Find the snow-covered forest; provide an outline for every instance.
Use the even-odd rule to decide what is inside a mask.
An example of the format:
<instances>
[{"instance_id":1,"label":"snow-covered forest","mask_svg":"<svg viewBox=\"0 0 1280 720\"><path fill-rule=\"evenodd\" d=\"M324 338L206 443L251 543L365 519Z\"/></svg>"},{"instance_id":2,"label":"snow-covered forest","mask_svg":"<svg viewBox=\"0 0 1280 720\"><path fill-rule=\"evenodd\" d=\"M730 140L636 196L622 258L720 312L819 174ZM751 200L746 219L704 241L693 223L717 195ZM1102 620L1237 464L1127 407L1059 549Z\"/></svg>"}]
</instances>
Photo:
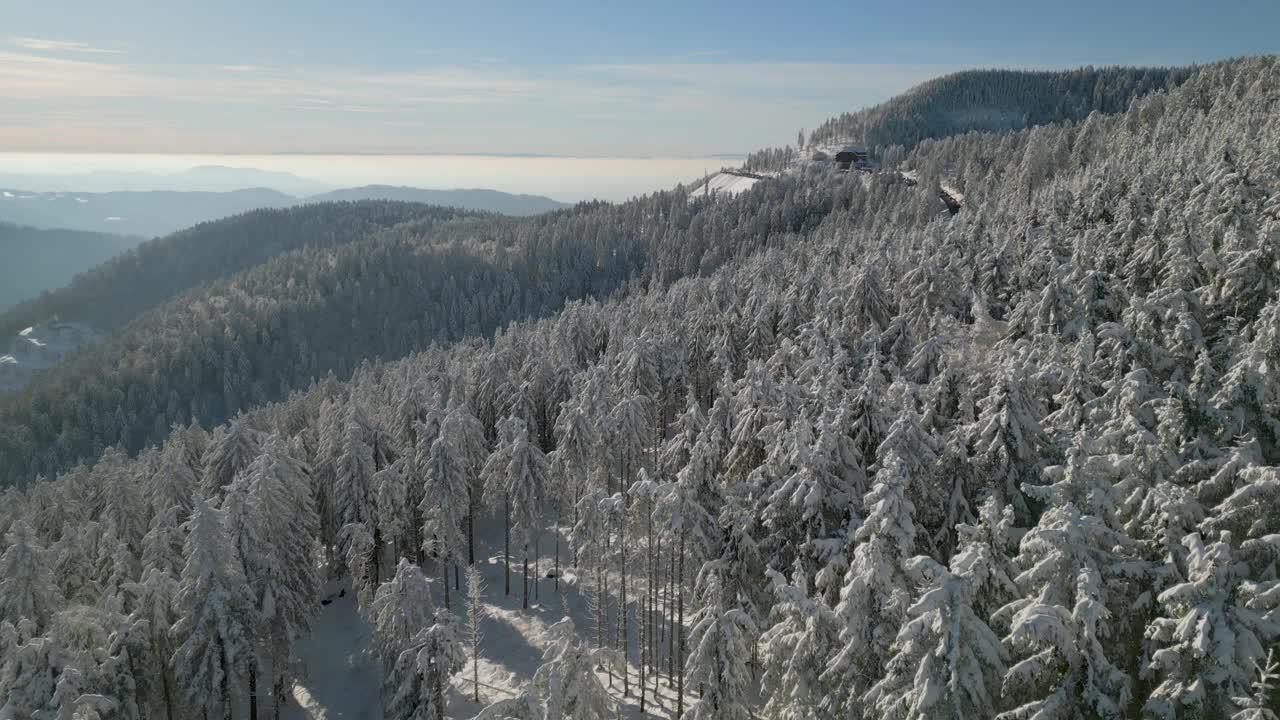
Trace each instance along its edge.
<instances>
[{"instance_id":1,"label":"snow-covered forest","mask_svg":"<svg viewBox=\"0 0 1280 720\"><path fill-rule=\"evenodd\" d=\"M1280 58L1268 56L1171 71L1078 71L1057 82L1011 82L1009 73L965 73L970 93L940 81L916 90L911 109L932 86L981 110L1022 106L1018 128L919 129L909 114L896 126L884 106L826 123L808 142L857 141L860 127L904 136L874 142L881 171L842 173L770 152L755 157L777 173L732 198L667 191L619 205L588 204L535 219L439 218L425 229L395 226L348 246L300 249L141 314L104 344L3 402L0 470L11 484L0 498L0 719L326 717L304 703L317 645L339 607L368 632L366 646L319 662L364 662L376 680L361 712L392 720L659 717L683 720L981 718L1274 719L1280 710L1280 250ZM937 199L941 182L964 192L964 207L953 215ZM536 662L495 671L521 641ZM1077 100L1055 105L1049 94L1065 86Z\"/></svg>"}]
</instances>

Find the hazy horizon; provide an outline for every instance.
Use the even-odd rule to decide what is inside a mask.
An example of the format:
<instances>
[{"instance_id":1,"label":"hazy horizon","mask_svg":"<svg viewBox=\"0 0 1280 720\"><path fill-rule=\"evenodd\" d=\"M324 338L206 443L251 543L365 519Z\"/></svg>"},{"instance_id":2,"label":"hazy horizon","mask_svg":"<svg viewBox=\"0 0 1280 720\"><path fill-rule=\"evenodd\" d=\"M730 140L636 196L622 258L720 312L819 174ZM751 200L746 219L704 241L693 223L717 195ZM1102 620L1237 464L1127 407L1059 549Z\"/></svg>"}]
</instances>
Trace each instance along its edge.
<instances>
[{"instance_id":1,"label":"hazy horizon","mask_svg":"<svg viewBox=\"0 0 1280 720\"><path fill-rule=\"evenodd\" d=\"M590 199L619 200L675 186L737 162L735 156L679 157L580 157L545 155L387 154L287 154L51 153L24 153L0 152L0 186L4 177L23 176L26 185L17 189L39 192L103 192L113 190L149 190L186 189L164 182L164 177L206 165L287 173L331 189L368 185L399 185L441 190L481 188L510 193L540 195L567 203ZM154 176L154 186L149 186L147 177L128 184L112 177L99 186L86 186L86 175L93 173L114 174L143 173ZM294 194L269 182L260 184Z\"/></svg>"}]
</instances>

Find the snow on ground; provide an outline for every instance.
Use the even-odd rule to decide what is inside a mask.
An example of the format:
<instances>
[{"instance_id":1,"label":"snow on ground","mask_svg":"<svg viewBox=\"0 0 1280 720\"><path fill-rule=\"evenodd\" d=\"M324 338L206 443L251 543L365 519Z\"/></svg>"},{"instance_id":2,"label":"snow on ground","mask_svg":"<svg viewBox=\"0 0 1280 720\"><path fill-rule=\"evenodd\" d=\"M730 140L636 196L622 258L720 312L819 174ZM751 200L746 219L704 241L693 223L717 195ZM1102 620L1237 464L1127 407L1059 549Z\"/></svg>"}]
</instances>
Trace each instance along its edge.
<instances>
[{"instance_id":1,"label":"snow on ground","mask_svg":"<svg viewBox=\"0 0 1280 720\"><path fill-rule=\"evenodd\" d=\"M381 677L376 661L365 652L372 632L370 627L356 610L354 594L346 582L328 587L326 598L343 593L323 608L309 635L298 642L296 652L303 665L300 678L293 687L292 700L281 708L281 720L379 720L382 716L379 697Z\"/></svg>"},{"instance_id":2,"label":"snow on ground","mask_svg":"<svg viewBox=\"0 0 1280 720\"><path fill-rule=\"evenodd\" d=\"M52 321L25 329L12 340L8 354L0 356L0 392L16 391L27 384L35 372L57 366L68 353L85 346L97 343L101 339L98 333L87 325L70 322Z\"/></svg>"},{"instance_id":3,"label":"snow on ground","mask_svg":"<svg viewBox=\"0 0 1280 720\"><path fill-rule=\"evenodd\" d=\"M732 197L748 190L761 180L761 178L721 171L711 176L704 185L700 185L694 190L694 194L702 192L708 192L712 194L720 194Z\"/></svg>"},{"instance_id":4,"label":"snow on ground","mask_svg":"<svg viewBox=\"0 0 1280 720\"><path fill-rule=\"evenodd\" d=\"M591 640L591 616L585 595L579 592L575 571L566 567L569 557L568 543L561 536L561 582L557 593L555 580L545 576L554 568L555 534L550 530L542 535L537 573L530 564L530 578L538 581L530 590L530 609L522 609L521 563L513 546L511 595L504 595L501 517L477 523L477 562L484 580L486 617L481 626L483 638L479 661L480 703L473 702L473 668L470 657L464 670L454 678L448 701L450 718L470 718L491 703L516 696L541 665L548 627L567 615L572 618L580 638ZM331 583L326 596L334 599L324 607L309 636L298 642L296 653L303 669L289 701L282 710L282 720L381 720L380 671L376 659L366 653L372 631L357 610L354 595L346 584ZM657 703L652 695L653 679L649 677L646 713L640 714L638 693L639 671L634 663L629 667L631 696L623 697L621 678L599 670L598 675L620 705L623 718L670 718L674 713L674 691L667 686L665 673L660 679ZM444 602L438 568L430 563L423 569L432 587L434 603ZM465 586L460 590L450 589L451 611L462 616ZM631 662L637 662L634 607L632 611Z\"/></svg>"}]
</instances>

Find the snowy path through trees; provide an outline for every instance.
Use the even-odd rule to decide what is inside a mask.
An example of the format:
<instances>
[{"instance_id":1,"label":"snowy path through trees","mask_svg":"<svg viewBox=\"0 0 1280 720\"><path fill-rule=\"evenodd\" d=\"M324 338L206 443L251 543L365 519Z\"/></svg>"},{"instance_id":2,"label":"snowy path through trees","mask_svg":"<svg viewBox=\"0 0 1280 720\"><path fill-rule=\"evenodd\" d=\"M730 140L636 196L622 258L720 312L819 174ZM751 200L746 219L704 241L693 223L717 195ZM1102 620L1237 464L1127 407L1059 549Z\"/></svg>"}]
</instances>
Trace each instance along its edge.
<instances>
[{"instance_id":1,"label":"snowy path through trees","mask_svg":"<svg viewBox=\"0 0 1280 720\"><path fill-rule=\"evenodd\" d=\"M447 700L450 717L470 717L487 705L515 697L537 672L549 641L549 628L567 615L573 619L578 637L592 643L592 611L585 596L578 592L576 574L568 566L568 542L562 537L561 594L556 593L554 580L544 576L554 565L554 533L546 530L540 545L538 594L527 610L522 609L520 564L512 563L512 593L503 595L502 530L500 518L489 517L477 524L477 564L484 583L485 616L481 623L482 639L479 673L481 704L473 703L471 658L464 671L453 678ZM281 713L282 720L380 720L383 716L379 694L381 678L376 658L366 654L374 631L357 610L354 594L347 581L330 583L324 597L334 598L323 609L309 635L298 642L296 649L299 677ZM647 712L641 715L636 687L640 670L631 665L632 696L623 698L621 680L616 675L609 692L627 718L670 718L675 697L663 676L656 705L650 684ZM429 561L423 569L436 605L444 601L437 568ZM451 612L462 614L463 593L451 591ZM610 687L607 671L602 667L597 672L605 687ZM636 639L632 631L633 657Z\"/></svg>"},{"instance_id":2,"label":"snowy path through trees","mask_svg":"<svg viewBox=\"0 0 1280 720\"><path fill-rule=\"evenodd\" d=\"M293 699L281 708L281 720L380 720L382 716L379 699L381 676L376 663L365 653L372 630L356 610L354 594L348 589L344 596L336 598L322 610L310 634L297 643L297 660L301 663L300 676L293 689ZM339 592L335 586L330 593Z\"/></svg>"}]
</instances>

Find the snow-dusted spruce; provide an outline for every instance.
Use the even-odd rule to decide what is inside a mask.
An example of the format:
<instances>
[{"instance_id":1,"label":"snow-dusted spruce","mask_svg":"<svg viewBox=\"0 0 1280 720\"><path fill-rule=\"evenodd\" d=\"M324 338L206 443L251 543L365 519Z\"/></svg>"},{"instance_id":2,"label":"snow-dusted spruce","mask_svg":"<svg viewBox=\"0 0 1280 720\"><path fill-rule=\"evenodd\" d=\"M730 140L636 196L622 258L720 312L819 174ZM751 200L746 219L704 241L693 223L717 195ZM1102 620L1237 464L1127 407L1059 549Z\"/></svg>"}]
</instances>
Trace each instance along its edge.
<instances>
[{"instance_id":1,"label":"snow-dusted spruce","mask_svg":"<svg viewBox=\"0 0 1280 720\"><path fill-rule=\"evenodd\" d=\"M397 654L386 676L387 695L384 704L384 717L388 720L445 720L447 711L446 692L450 678L462 669L465 662L465 653L456 631L456 618L444 609L434 611L431 624L424 626L405 642L403 649Z\"/></svg>"},{"instance_id":2,"label":"snow-dusted spruce","mask_svg":"<svg viewBox=\"0 0 1280 720\"><path fill-rule=\"evenodd\" d=\"M973 610L973 584L964 577L953 574L927 556L917 556L907 562L908 572L926 585L925 593L907 611L909 619L899 632L890 652L894 653L884 669L884 676L861 698L870 708L866 715L886 720L930 717L959 718L993 717L998 703L1001 678L1005 670L1005 654L998 637Z\"/></svg>"},{"instance_id":3,"label":"snow-dusted spruce","mask_svg":"<svg viewBox=\"0 0 1280 720\"><path fill-rule=\"evenodd\" d=\"M691 645L687 659L686 679L696 691L697 698L682 716L682 720L747 720L752 715L746 693L752 677L748 666L758 631L750 616L740 608L727 603L720 578L721 569L716 561L705 563L699 574L697 594L703 608L692 618L688 641Z\"/></svg>"},{"instance_id":4,"label":"snow-dusted spruce","mask_svg":"<svg viewBox=\"0 0 1280 720\"><path fill-rule=\"evenodd\" d=\"M257 433L244 418L235 418L227 426L216 429L203 457L204 477L200 490L207 497L212 497L232 482L235 476L249 465L256 456L258 446Z\"/></svg>"},{"instance_id":5,"label":"snow-dusted spruce","mask_svg":"<svg viewBox=\"0 0 1280 720\"><path fill-rule=\"evenodd\" d=\"M282 694L293 643L306 632L318 608L319 581L312 547L318 526L307 470L292 455L286 441L275 433L264 440L259 454L229 488L223 505L230 534L255 601L256 621L252 629L257 657L247 660L251 713L256 716L260 708L267 717L273 716L272 703L259 700Z\"/></svg>"},{"instance_id":6,"label":"snow-dusted spruce","mask_svg":"<svg viewBox=\"0 0 1280 720\"><path fill-rule=\"evenodd\" d=\"M233 704L244 697L243 678L253 656L251 632L257 621L254 599L246 584L244 570L227 534L224 513L208 504L198 493L194 498L192 517L187 523L186 559L175 601L178 619L171 631L177 645L171 660L172 669L187 708L205 708L208 716L230 718Z\"/></svg>"},{"instance_id":7,"label":"snow-dusted spruce","mask_svg":"<svg viewBox=\"0 0 1280 720\"><path fill-rule=\"evenodd\" d=\"M530 439L526 424L519 418L512 416L503 420L500 425L500 441L486 462L482 474L486 495L490 497L502 497L504 511L504 545L505 593L510 594L510 546L513 531L522 545L525 571L522 576L523 592L523 607L528 608L529 589L528 564L531 540L537 531L539 499L547 480L548 467L545 455Z\"/></svg>"},{"instance_id":8,"label":"snow-dusted spruce","mask_svg":"<svg viewBox=\"0 0 1280 720\"><path fill-rule=\"evenodd\" d=\"M1269 650L1266 662L1256 664L1257 678L1252 685L1252 693L1248 696L1235 699L1241 710L1232 716L1232 720L1277 720L1277 712L1273 708L1276 701L1275 695L1280 686L1280 661L1275 658L1275 648Z\"/></svg>"},{"instance_id":9,"label":"snow-dusted spruce","mask_svg":"<svg viewBox=\"0 0 1280 720\"><path fill-rule=\"evenodd\" d=\"M450 609L450 582L448 570L451 565L455 566L463 561L465 540L463 524L469 505L468 495L469 487L465 454L454 443L447 432L442 432L430 445L429 451L422 466L424 475L423 499L420 508L424 524L422 530L424 549L432 549L440 569L443 591L444 609Z\"/></svg>"},{"instance_id":10,"label":"snow-dusted spruce","mask_svg":"<svg viewBox=\"0 0 1280 720\"><path fill-rule=\"evenodd\" d=\"M369 618L374 630L374 646L386 669L390 668L409 644L414 635L427 625L433 613L433 605L429 585L421 570L408 559L401 558L391 579L381 585L369 609Z\"/></svg>"},{"instance_id":11,"label":"snow-dusted spruce","mask_svg":"<svg viewBox=\"0 0 1280 720\"><path fill-rule=\"evenodd\" d=\"M840 625L834 613L821 596L812 597L805 583L805 576L797 570L795 584L787 583L781 574L770 569L769 577L776 600L770 618L771 624L760 637L761 653L764 669L761 685L765 704L763 710L766 716L780 720L804 720L840 711L829 705L833 690L821 676L829 659L839 645Z\"/></svg>"},{"instance_id":12,"label":"snow-dusted spruce","mask_svg":"<svg viewBox=\"0 0 1280 720\"><path fill-rule=\"evenodd\" d=\"M906 616L914 591L906 570L906 561L915 554L916 528L913 518L914 508L907 494L911 478L905 463L891 450L882 460L873 485L864 498L865 521L854 536L855 547L835 611L841 624L840 647L822 677L845 703L845 712L854 712L861 696L880 675L890 657L890 648Z\"/></svg>"},{"instance_id":13,"label":"snow-dusted spruce","mask_svg":"<svg viewBox=\"0 0 1280 720\"><path fill-rule=\"evenodd\" d=\"M1252 582L1242 576L1242 566L1234 557L1231 534L1225 533L1218 541L1205 545L1197 532L1183 539L1189 551L1187 581L1165 590L1158 598L1162 615L1153 621L1147 632L1157 649L1152 653L1150 669L1160 681L1145 704L1147 713L1164 720L1177 718L1228 717L1243 707L1239 699L1248 696L1257 664L1265 661L1266 647L1280 640L1280 581Z\"/></svg>"},{"instance_id":14,"label":"snow-dusted spruce","mask_svg":"<svg viewBox=\"0 0 1280 720\"><path fill-rule=\"evenodd\" d=\"M33 529L24 521L18 520L9 530L5 537L6 549L0 557L0 621L6 621L17 625L25 619L39 626L46 624L52 614L62 603L59 591L50 575L46 551L35 536Z\"/></svg>"}]
</instances>

